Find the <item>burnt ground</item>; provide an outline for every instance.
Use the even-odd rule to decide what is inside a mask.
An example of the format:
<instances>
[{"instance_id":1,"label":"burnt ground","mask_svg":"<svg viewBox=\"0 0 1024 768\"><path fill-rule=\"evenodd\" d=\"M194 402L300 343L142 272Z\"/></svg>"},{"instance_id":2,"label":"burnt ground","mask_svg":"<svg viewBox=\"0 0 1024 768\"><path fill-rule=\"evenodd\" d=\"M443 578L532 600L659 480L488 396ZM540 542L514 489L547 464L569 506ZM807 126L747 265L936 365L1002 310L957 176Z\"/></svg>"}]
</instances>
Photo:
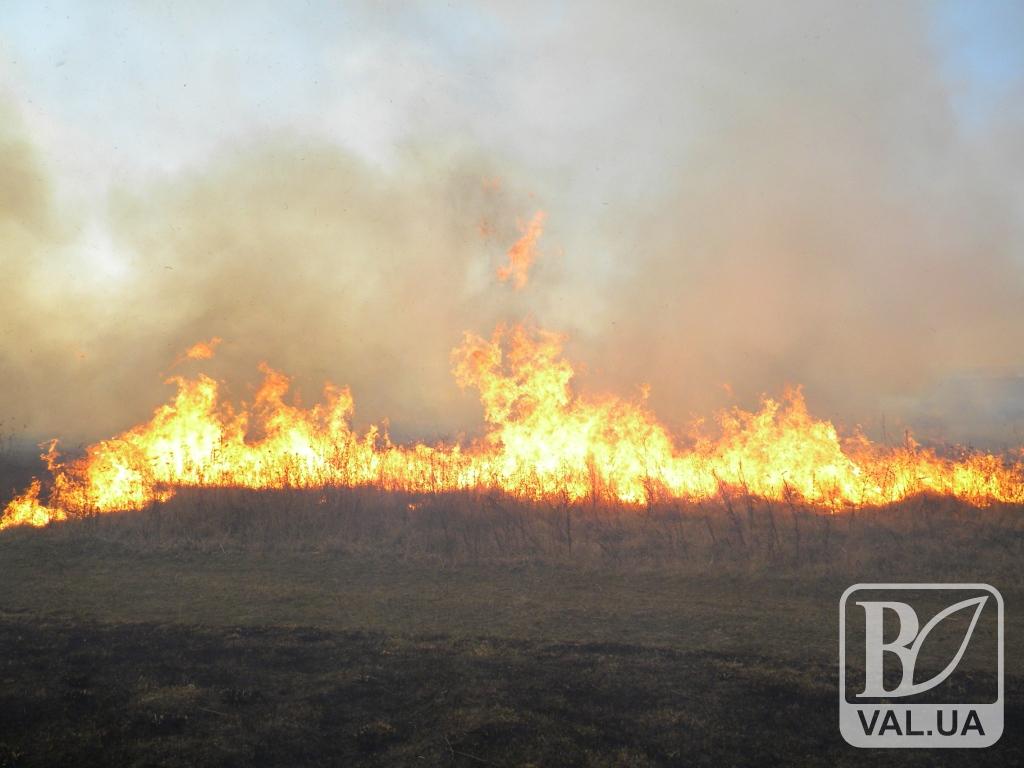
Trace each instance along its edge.
<instances>
[{"instance_id":1,"label":"burnt ground","mask_svg":"<svg viewBox=\"0 0 1024 768\"><path fill-rule=\"evenodd\" d=\"M892 573L814 570L725 572L702 560L698 569L531 562L455 563L336 552L154 549L141 551L104 538L22 531L0 537L0 766L351 766L1024 765L1024 626L1020 609L1024 592L1010 560L994 562L991 573L974 557L959 564L958 578L993 582L1006 600L1006 728L1000 743L987 750L858 750L845 744L837 728L837 602L846 585L932 569L951 570L957 563L904 559ZM991 680L967 666L960 682L966 692Z\"/></svg>"},{"instance_id":2,"label":"burnt ground","mask_svg":"<svg viewBox=\"0 0 1024 768\"><path fill-rule=\"evenodd\" d=\"M285 766L308 765L791 765L949 764L1010 765L1024 762L1024 736L1011 726L996 747L985 751L865 752L846 747L836 734L833 666L783 664L772 658L610 643L564 643L437 636L398 638L376 633L257 627L210 628L151 624L112 625L6 618L0 622L0 645L4 650L0 683L0 765L150 765ZM1022 680L1010 679L1008 721L1020 723Z\"/></svg>"}]
</instances>

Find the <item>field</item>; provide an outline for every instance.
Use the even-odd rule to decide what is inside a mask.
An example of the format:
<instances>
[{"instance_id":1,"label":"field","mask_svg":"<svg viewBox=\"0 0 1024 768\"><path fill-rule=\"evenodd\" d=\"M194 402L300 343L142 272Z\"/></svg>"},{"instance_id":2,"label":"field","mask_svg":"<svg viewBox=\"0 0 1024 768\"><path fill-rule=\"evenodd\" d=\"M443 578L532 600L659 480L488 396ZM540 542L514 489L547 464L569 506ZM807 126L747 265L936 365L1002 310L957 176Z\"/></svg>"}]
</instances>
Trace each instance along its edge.
<instances>
[{"instance_id":1,"label":"field","mask_svg":"<svg viewBox=\"0 0 1024 768\"><path fill-rule=\"evenodd\" d=\"M1024 763L1020 612L1022 533L1019 508L977 510L926 497L889 509L823 514L796 506L769 508L741 493L700 509L660 506L628 511L581 505L537 505L474 495L418 499L374 492L282 493L220 491L182 495L149 511L82 520L42 530L15 529L0 536L0 766L69 765L607 765L1003 765ZM999 745L983 751L860 751L844 744L836 726L837 600L851 582L910 579L989 581L1001 588L1007 605L1007 728ZM966 669L967 689L985 675Z\"/></svg>"}]
</instances>

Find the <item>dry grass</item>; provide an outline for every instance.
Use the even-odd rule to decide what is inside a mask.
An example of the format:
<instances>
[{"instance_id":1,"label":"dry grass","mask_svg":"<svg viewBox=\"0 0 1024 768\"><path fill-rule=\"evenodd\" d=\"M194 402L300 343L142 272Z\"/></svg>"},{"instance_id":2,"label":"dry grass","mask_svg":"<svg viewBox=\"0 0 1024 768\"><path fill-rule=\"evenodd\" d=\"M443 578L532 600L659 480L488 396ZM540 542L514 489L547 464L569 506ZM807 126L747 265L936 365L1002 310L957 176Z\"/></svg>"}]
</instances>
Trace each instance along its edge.
<instances>
[{"instance_id":1,"label":"dry grass","mask_svg":"<svg viewBox=\"0 0 1024 768\"><path fill-rule=\"evenodd\" d=\"M781 503L754 496L741 489L725 489L714 503L651 502L638 508L597 501L527 500L492 491L456 492L425 495L330 487L312 490L182 489L169 501L142 511L86 517L40 530L12 530L0 537L95 540L139 551L189 550L194 551L326 552L432 560L444 563L531 562L568 563L586 566L744 572L766 571L831 574L882 572L898 577L905 572L920 577L939 573L945 579L983 569L1016 583L1021 579L1017 565L1024 554L1024 516L1020 507L1005 505L978 508L947 498L923 495L883 508L851 508L836 512L809 507L795 500Z\"/></svg>"}]
</instances>

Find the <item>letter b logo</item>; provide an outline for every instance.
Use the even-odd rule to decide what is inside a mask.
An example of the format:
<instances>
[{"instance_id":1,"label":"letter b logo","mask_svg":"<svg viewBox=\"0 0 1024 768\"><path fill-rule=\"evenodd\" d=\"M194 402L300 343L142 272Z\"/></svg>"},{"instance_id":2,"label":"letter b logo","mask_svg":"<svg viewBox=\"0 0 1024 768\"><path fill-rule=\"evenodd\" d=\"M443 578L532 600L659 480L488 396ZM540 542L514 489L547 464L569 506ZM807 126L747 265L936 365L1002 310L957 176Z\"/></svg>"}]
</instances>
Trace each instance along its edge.
<instances>
[{"instance_id":1,"label":"letter b logo","mask_svg":"<svg viewBox=\"0 0 1024 768\"><path fill-rule=\"evenodd\" d=\"M865 639L865 688L860 697L904 697L932 689L948 678L963 657L988 596L980 596L955 603L936 614L921 631L915 610L908 603L881 601L856 603L864 609L866 630ZM939 622L955 613L974 607L973 617L955 656L942 671L926 681L914 683L914 674L917 658L924 641ZM885 652L896 654L902 665L902 680L894 690L886 690L883 683L884 657ZM899 630L896 639L888 643L883 641L885 626L884 617L887 609L899 618Z\"/></svg>"}]
</instances>

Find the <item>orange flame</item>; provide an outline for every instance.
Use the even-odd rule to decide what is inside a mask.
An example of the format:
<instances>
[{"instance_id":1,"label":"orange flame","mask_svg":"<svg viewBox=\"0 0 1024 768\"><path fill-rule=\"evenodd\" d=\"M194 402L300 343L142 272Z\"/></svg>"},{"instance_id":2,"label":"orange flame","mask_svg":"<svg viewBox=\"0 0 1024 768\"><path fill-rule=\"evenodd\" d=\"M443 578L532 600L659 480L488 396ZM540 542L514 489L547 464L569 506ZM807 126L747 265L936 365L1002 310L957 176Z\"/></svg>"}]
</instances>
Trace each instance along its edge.
<instances>
[{"instance_id":1,"label":"orange flame","mask_svg":"<svg viewBox=\"0 0 1024 768\"><path fill-rule=\"evenodd\" d=\"M536 245L543 232L545 217L544 211L538 211L524 230L521 226L522 234L519 239L508 251L508 264L498 268L497 275L500 281L505 282L511 279L515 290L521 290L527 285L530 268L535 260L537 254Z\"/></svg>"},{"instance_id":2,"label":"orange flame","mask_svg":"<svg viewBox=\"0 0 1024 768\"><path fill-rule=\"evenodd\" d=\"M0 530L9 527L24 525L36 527L42 527L52 522L65 520L67 516L63 509L44 506L39 500L41 485L39 479L33 479L28 489L11 501L4 510L4 514L0 519Z\"/></svg>"},{"instance_id":3,"label":"orange flame","mask_svg":"<svg viewBox=\"0 0 1024 768\"><path fill-rule=\"evenodd\" d=\"M185 357L194 360L200 360L211 359L215 354L215 350L222 342L221 338L215 336L205 342L198 342L188 349L185 353Z\"/></svg>"},{"instance_id":4,"label":"orange flame","mask_svg":"<svg viewBox=\"0 0 1024 768\"><path fill-rule=\"evenodd\" d=\"M208 360L213 358L216 353L216 348L223 342L220 337L215 336L206 341L201 341L196 343L175 358L170 367L172 370L188 360Z\"/></svg>"},{"instance_id":5,"label":"orange flame","mask_svg":"<svg viewBox=\"0 0 1024 768\"><path fill-rule=\"evenodd\" d=\"M217 348L223 340L219 336L215 336L208 341L200 341L192 345L185 350L185 357L191 360L208 360L216 354Z\"/></svg>"},{"instance_id":6,"label":"orange flame","mask_svg":"<svg viewBox=\"0 0 1024 768\"><path fill-rule=\"evenodd\" d=\"M469 333L451 356L457 384L478 389L487 426L484 436L469 445L395 445L377 426L360 435L351 428L354 402L349 390L326 384L322 402L306 410L288 401L289 378L263 364L264 379L251 404L236 408L220 397L218 382L203 374L191 379L175 376L176 395L147 422L88 448L83 458L62 464L52 444L46 456L52 472L48 504L40 503L41 484L38 480L7 506L0 520L0 529L15 525L39 525L73 516L143 508L173 496L177 488L191 486L266 488L339 486L367 486L424 493L483 487L533 499L552 497L640 504L655 498L710 500L732 486L772 499L798 499L827 508L890 503L920 492L946 494L980 506L996 501L1024 503L1024 463L975 452L954 461L909 442L897 448L875 445L859 433L843 439L832 424L810 416L799 388L786 392L781 401L766 398L754 413L734 407L717 415L718 435L701 435L683 447L645 406L644 401L576 394L572 386L573 368L562 355L562 337L545 330L499 327L489 340Z\"/></svg>"}]
</instances>

